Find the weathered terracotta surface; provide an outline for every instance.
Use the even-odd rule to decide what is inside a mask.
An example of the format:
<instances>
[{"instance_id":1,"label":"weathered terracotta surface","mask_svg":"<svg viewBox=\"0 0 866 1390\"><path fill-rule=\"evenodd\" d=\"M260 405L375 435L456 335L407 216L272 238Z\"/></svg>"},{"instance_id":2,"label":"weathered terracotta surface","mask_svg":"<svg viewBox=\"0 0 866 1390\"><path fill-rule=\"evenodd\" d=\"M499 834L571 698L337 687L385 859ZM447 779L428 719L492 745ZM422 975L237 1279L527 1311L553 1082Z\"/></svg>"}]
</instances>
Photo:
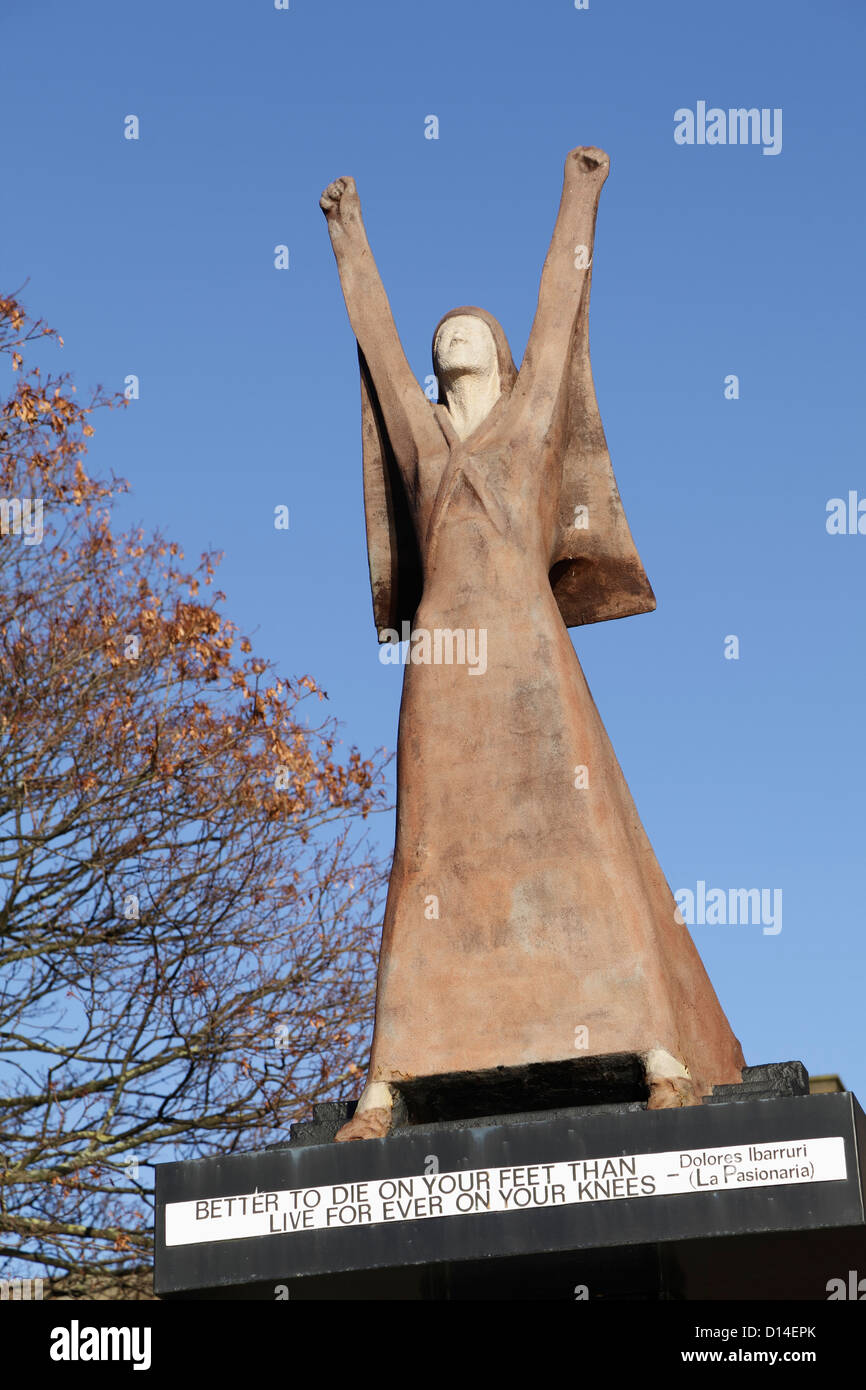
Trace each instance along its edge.
<instances>
[{"instance_id":1,"label":"weathered terracotta surface","mask_svg":"<svg viewBox=\"0 0 866 1390\"><path fill-rule=\"evenodd\" d=\"M498 322L473 306L451 311L481 317L493 335L502 393L482 423L461 441L444 402L430 405L408 368L366 237L352 180L333 184L322 197L361 362L368 543L377 627L455 631L486 633L486 668L432 663L406 664L399 730L397 832L380 959L376 1019L369 1083L575 1057L576 1029L586 1029L590 1054L633 1052L646 1056L652 1106L695 1103L715 1084L739 1081L744 1060L650 846L565 627L648 610L655 604L621 508L598 413L589 365L587 315L596 209L609 164L603 151L579 148L567 157L562 202L542 278L537 314L519 375ZM338 1137L361 1138L388 1130L382 1087L369 1088L359 1115ZM589 508L586 528L573 526L576 505ZM577 768L587 768L588 786L575 786Z\"/></svg>"}]
</instances>

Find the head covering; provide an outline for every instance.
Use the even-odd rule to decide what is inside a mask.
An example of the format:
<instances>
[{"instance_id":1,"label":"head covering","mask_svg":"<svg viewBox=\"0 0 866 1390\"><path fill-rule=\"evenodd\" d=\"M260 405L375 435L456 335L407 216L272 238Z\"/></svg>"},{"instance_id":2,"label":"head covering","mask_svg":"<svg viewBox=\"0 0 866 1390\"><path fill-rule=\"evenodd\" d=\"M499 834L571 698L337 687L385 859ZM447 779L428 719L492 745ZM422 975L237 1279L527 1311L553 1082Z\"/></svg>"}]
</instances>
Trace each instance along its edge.
<instances>
[{"instance_id":1,"label":"head covering","mask_svg":"<svg viewBox=\"0 0 866 1390\"><path fill-rule=\"evenodd\" d=\"M435 345L437 336L443 324L451 318L465 315L479 318L486 324L492 335L496 347L501 390L504 395L509 395L517 378L517 371L505 333L497 319L485 310L476 306L460 306L451 310L441 318L433 333L431 349L435 371ZM447 404L440 385L438 404L443 405Z\"/></svg>"}]
</instances>

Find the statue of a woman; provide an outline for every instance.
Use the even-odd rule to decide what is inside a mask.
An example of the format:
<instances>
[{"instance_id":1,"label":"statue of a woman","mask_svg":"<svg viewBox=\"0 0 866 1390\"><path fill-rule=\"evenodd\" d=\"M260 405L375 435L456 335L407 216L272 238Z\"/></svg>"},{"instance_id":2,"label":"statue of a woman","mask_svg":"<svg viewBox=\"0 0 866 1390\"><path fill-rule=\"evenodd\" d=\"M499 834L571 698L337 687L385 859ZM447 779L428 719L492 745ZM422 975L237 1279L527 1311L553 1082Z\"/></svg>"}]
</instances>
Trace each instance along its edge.
<instances>
[{"instance_id":1,"label":"statue of a woman","mask_svg":"<svg viewBox=\"0 0 866 1390\"><path fill-rule=\"evenodd\" d=\"M396 844L385 914L370 1072L355 1117L337 1134L340 1141L387 1134L395 1090L412 1079L593 1056L632 1054L642 1058L652 1108L697 1103L716 1085L740 1081L744 1060L652 850L584 678L566 627L650 610L656 606L622 510L600 421L589 362L587 320L596 211L610 161L598 148L578 148L567 155L562 198L523 364L518 373L499 322L480 308L462 306L439 322L432 345L440 401L429 402L407 364L366 235L353 179L339 178L321 196L361 365L366 511L374 613L381 641L411 630L398 736Z\"/></svg>"}]
</instances>

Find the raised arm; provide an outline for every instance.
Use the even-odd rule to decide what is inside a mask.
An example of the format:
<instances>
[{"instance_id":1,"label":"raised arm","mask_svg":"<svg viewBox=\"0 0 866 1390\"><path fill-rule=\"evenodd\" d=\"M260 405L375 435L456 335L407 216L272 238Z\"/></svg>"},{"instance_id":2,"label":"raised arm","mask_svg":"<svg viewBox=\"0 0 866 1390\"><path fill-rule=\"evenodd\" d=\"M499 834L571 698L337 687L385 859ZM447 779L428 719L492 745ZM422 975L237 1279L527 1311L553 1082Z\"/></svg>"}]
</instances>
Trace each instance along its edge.
<instances>
[{"instance_id":1,"label":"raised arm","mask_svg":"<svg viewBox=\"0 0 866 1390\"><path fill-rule=\"evenodd\" d=\"M436 447L442 442L430 406L406 359L393 318L387 296L371 251L361 216L360 202L353 178L343 177L330 184L321 197L320 204L325 214L351 325L369 370L384 417L390 440L408 487L414 491L417 459L424 446Z\"/></svg>"},{"instance_id":2,"label":"raised arm","mask_svg":"<svg viewBox=\"0 0 866 1390\"><path fill-rule=\"evenodd\" d=\"M529 410L541 436L553 415L584 293L588 293L596 216L600 193L609 171L609 158L602 150L592 147L578 147L566 156L562 197L552 239L543 268L537 309L513 398L522 414Z\"/></svg>"}]
</instances>

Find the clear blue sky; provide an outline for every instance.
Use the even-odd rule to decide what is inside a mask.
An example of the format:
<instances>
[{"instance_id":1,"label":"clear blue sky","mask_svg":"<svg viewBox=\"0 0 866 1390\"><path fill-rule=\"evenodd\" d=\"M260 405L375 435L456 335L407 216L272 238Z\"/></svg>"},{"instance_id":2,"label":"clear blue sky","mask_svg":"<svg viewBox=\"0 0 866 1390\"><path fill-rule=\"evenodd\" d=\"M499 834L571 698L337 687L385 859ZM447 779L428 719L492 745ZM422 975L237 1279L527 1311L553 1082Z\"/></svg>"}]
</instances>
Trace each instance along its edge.
<instances>
[{"instance_id":1,"label":"clear blue sky","mask_svg":"<svg viewBox=\"0 0 866 1390\"><path fill-rule=\"evenodd\" d=\"M866 493L864 454L864 71L866 12L860 0L730 0L724 4L594 0L581 12L568 0L442 0L431 6L396 0L295 0L282 12L270 0L5 2L0 21L4 292L30 277L23 299L65 336L61 362L84 389L140 377L140 400L98 421L91 464L131 479L121 519L164 528L190 555L219 547L228 612L285 671L314 674L327 690L348 744L395 746L401 670L379 664L365 561L356 356L318 196L336 175L356 176L369 234L413 370L424 379L433 324L454 304L479 303L500 318L520 361L570 147L596 143L612 156L597 229L591 322L592 357L600 408L627 515L659 603L657 613L577 631L574 643L670 886L782 889L783 930L770 936L758 925L694 926L695 939L750 1063L801 1058L812 1072L837 1071L864 1102L864 576L866 535L828 535L827 499ZM782 147L675 144L674 111L707 106L782 109ZM273 508L290 506L290 531L274 530ZM124 140L124 117L139 116L140 140ZM289 245L290 269L274 269L274 246ZM724 399L726 375L739 376L740 399ZM739 637L740 660L724 659L726 636ZM439 117L439 140L424 139L426 116Z\"/></svg>"}]
</instances>

